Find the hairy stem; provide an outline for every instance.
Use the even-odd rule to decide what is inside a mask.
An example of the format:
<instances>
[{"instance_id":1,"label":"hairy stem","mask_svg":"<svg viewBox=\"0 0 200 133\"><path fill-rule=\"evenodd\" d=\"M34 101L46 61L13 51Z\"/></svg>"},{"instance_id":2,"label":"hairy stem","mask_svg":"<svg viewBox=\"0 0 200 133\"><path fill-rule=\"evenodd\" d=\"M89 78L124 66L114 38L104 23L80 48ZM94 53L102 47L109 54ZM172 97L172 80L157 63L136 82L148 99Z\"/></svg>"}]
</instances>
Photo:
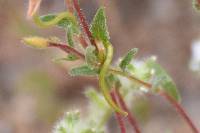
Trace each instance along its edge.
<instances>
[{"instance_id":1,"label":"hairy stem","mask_svg":"<svg viewBox=\"0 0 200 133\"><path fill-rule=\"evenodd\" d=\"M123 109L124 110L128 113L128 117L127 115L129 122L134 129L135 131L135 133L141 133L140 129L135 118L131 113L128 108L124 100L123 99L123 98L118 89L114 90L116 91L116 96L118 97L119 101L120 104Z\"/></svg>"},{"instance_id":2,"label":"hairy stem","mask_svg":"<svg viewBox=\"0 0 200 133\"><path fill-rule=\"evenodd\" d=\"M88 37L92 45L93 45L97 48L96 44L93 37L91 32L90 32L88 24L86 20L85 16L81 10L80 6L79 5L78 0L73 0L73 4L76 11L79 17L80 22L83 28L83 29Z\"/></svg>"},{"instance_id":3,"label":"hairy stem","mask_svg":"<svg viewBox=\"0 0 200 133\"><path fill-rule=\"evenodd\" d=\"M192 130L193 132L194 133L199 133L198 129L196 128L194 124L185 111L179 103L173 98L166 93L164 92L160 93L161 97L162 96L170 102L171 104L177 111L188 124Z\"/></svg>"},{"instance_id":4,"label":"hairy stem","mask_svg":"<svg viewBox=\"0 0 200 133\"><path fill-rule=\"evenodd\" d=\"M190 118L186 113L179 103L166 93L160 93L161 96L165 97L167 101L171 103L177 110L178 112L187 123L190 127L192 129L193 133L199 133L197 129L194 124ZM116 70L116 69L111 68L108 70L112 73L120 75L127 78L132 81L141 85L149 89L153 88L151 87L153 86L149 83L143 81L131 75L121 71ZM159 89L157 90L161 90L163 89Z\"/></svg>"},{"instance_id":5,"label":"hairy stem","mask_svg":"<svg viewBox=\"0 0 200 133\"><path fill-rule=\"evenodd\" d=\"M121 114L117 112L115 112L115 115L117 120L120 127L121 133L126 133L125 125L123 120ZM118 105L116 97L116 93L114 89L113 92L112 90L110 94L112 98L116 105L117 104Z\"/></svg>"},{"instance_id":6,"label":"hairy stem","mask_svg":"<svg viewBox=\"0 0 200 133\"><path fill-rule=\"evenodd\" d=\"M86 57L84 55L75 49L67 45L63 44L54 43L50 42L49 45L49 47L55 47L60 49L66 52L66 53L70 53L76 55L81 59L84 59Z\"/></svg>"},{"instance_id":7,"label":"hairy stem","mask_svg":"<svg viewBox=\"0 0 200 133\"><path fill-rule=\"evenodd\" d=\"M109 72L111 72L111 73L119 75L125 77L130 80L138 84L150 89L152 88L152 85L137 78L125 72L120 71L113 68L109 68Z\"/></svg>"}]
</instances>

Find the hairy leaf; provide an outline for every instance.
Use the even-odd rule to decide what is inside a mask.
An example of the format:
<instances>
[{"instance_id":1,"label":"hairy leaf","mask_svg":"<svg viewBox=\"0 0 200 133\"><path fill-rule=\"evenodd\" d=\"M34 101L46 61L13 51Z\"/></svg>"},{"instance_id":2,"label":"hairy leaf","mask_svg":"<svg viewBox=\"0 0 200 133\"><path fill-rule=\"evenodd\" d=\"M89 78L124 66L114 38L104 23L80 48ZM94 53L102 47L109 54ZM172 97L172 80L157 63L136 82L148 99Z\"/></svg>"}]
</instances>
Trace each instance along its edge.
<instances>
[{"instance_id":1,"label":"hairy leaf","mask_svg":"<svg viewBox=\"0 0 200 133\"><path fill-rule=\"evenodd\" d=\"M74 47L73 34L71 27L72 26L69 26L66 31L67 39L67 43L68 41L69 46Z\"/></svg>"},{"instance_id":2,"label":"hairy leaf","mask_svg":"<svg viewBox=\"0 0 200 133\"><path fill-rule=\"evenodd\" d=\"M95 47L91 45L87 47L86 50L85 58L87 63L90 67L96 67L98 64L98 59L95 52Z\"/></svg>"},{"instance_id":3,"label":"hairy leaf","mask_svg":"<svg viewBox=\"0 0 200 133\"><path fill-rule=\"evenodd\" d=\"M125 71L125 70L130 63L133 58L136 54L138 50L137 48L133 48L135 49L131 49L124 57L120 63L120 65L119 65L122 70Z\"/></svg>"},{"instance_id":4,"label":"hairy leaf","mask_svg":"<svg viewBox=\"0 0 200 133\"><path fill-rule=\"evenodd\" d=\"M182 100L181 99L179 92L177 89L176 85L175 84L172 79L162 67L152 59L149 59L147 63L150 69L152 69L155 73L154 78L157 80L153 80L153 87L154 87L156 88L152 88L156 91L158 86L162 89L172 97L178 101Z\"/></svg>"},{"instance_id":5,"label":"hairy leaf","mask_svg":"<svg viewBox=\"0 0 200 133\"><path fill-rule=\"evenodd\" d=\"M71 69L70 74L70 75L75 76L94 76L98 74L99 72L99 70L95 68L91 68L91 67L87 65L83 65L83 66L76 67Z\"/></svg>"},{"instance_id":6,"label":"hairy leaf","mask_svg":"<svg viewBox=\"0 0 200 133\"><path fill-rule=\"evenodd\" d=\"M109 42L110 37L109 36L108 30L106 22L106 18L105 11L104 7L100 7L97 12L94 18L93 19L90 30L91 31L94 38L98 40L100 40L104 43L102 44L107 44L105 43Z\"/></svg>"}]
</instances>

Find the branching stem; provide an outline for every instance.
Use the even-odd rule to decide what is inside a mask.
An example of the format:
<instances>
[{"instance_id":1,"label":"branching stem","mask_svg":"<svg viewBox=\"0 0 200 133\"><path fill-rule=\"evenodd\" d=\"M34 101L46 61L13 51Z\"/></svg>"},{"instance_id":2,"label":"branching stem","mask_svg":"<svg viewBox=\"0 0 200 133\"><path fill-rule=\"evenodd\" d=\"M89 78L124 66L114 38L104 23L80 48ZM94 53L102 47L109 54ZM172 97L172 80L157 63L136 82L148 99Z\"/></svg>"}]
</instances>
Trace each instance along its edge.
<instances>
[{"instance_id":1,"label":"branching stem","mask_svg":"<svg viewBox=\"0 0 200 133\"><path fill-rule=\"evenodd\" d=\"M128 120L132 127L134 128L135 132L136 133L141 133L140 129L135 118L131 113L128 108L124 100L123 99L123 98L118 89L115 89L115 92L121 106L123 110L127 112L128 114L127 118L128 116Z\"/></svg>"},{"instance_id":2,"label":"branching stem","mask_svg":"<svg viewBox=\"0 0 200 133\"><path fill-rule=\"evenodd\" d=\"M67 53L71 53L76 55L82 59L86 58L85 57L84 55L75 49L65 44L61 44L55 43L50 42L49 45L49 47L55 47L60 49L66 52Z\"/></svg>"},{"instance_id":3,"label":"branching stem","mask_svg":"<svg viewBox=\"0 0 200 133\"><path fill-rule=\"evenodd\" d=\"M187 123L190 127L192 129L193 133L199 133L198 129L196 127L190 118L184 110L179 103L166 93L162 93L164 92L160 93L160 95L164 97L167 101L171 103L178 112ZM153 86L149 83L143 81L131 75L121 71L116 70L116 69L111 68L108 70L112 73L120 75L127 78L132 81L141 85L149 89L153 88L151 87ZM160 90L162 89L157 89Z\"/></svg>"},{"instance_id":4,"label":"branching stem","mask_svg":"<svg viewBox=\"0 0 200 133\"><path fill-rule=\"evenodd\" d=\"M193 132L194 133L199 133L198 129L196 128L194 124L185 111L179 103L173 98L166 93L164 92L160 93L160 95L164 97L166 100L167 98L167 102L168 100L171 104L177 111L188 124L192 130Z\"/></svg>"},{"instance_id":5,"label":"branching stem","mask_svg":"<svg viewBox=\"0 0 200 133\"><path fill-rule=\"evenodd\" d=\"M116 118L120 127L121 133L126 133L125 125L123 120L121 114L117 112L115 112ZM119 105L117 101L117 95L115 90L113 90L113 92L112 90L110 94L112 98L112 100L116 103L114 104Z\"/></svg>"},{"instance_id":6,"label":"branching stem","mask_svg":"<svg viewBox=\"0 0 200 133\"><path fill-rule=\"evenodd\" d=\"M126 116L128 114L124 111L119 107L115 104L111 97L109 93L109 89L108 87L105 79L108 72L108 69L111 63L113 55L113 48L111 44L106 44L106 48L107 52L106 58L102 66L101 65L101 69L99 75L99 84L102 92L106 100L115 111L122 114Z\"/></svg>"},{"instance_id":7,"label":"branching stem","mask_svg":"<svg viewBox=\"0 0 200 133\"><path fill-rule=\"evenodd\" d=\"M166 93L163 93L163 92L159 94L162 96L174 106L178 112L182 117L188 124L194 133L199 133L198 129L196 127L190 118L184 110L179 103ZM129 113L123 106L124 111L120 109L112 100L110 97L109 93L107 92L108 90L106 85L105 80L104 78L107 71L107 70L105 72L105 68L103 69L102 67L103 71L102 73L102 70L99 79L101 83L99 84L104 86L101 86L103 94L105 95L105 97L109 104L117 110L117 112L122 112L124 115L127 112L130 114L130 111ZM110 72L114 74L120 75L127 78L128 79L134 82L147 88L147 89L151 89L152 87L153 86L149 83L143 81L135 77L134 76L124 72L117 70L113 68L108 68L107 67L109 67L109 63L108 64L107 66L106 64L106 68ZM48 46L57 47L63 50L68 53L72 53L78 56L82 59L84 59L84 55L73 48L66 45L60 44L59 44L52 43ZM129 117L130 115L129 115L127 116ZM130 122L130 117L129 120Z\"/></svg>"}]
</instances>

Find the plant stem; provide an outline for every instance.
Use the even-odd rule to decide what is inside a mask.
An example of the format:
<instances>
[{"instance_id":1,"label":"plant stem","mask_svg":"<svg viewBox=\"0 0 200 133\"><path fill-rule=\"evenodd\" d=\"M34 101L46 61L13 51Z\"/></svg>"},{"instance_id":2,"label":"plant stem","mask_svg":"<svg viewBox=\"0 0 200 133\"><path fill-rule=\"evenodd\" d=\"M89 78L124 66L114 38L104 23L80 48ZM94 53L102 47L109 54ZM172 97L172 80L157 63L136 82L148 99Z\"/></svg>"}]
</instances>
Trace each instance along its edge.
<instances>
[{"instance_id":1,"label":"plant stem","mask_svg":"<svg viewBox=\"0 0 200 133\"><path fill-rule=\"evenodd\" d=\"M71 0L65 0L66 2L66 6L69 12L73 13L74 11L74 9L72 5Z\"/></svg>"},{"instance_id":2,"label":"plant stem","mask_svg":"<svg viewBox=\"0 0 200 133\"><path fill-rule=\"evenodd\" d=\"M84 55L75 49L65 44L61 44L55 43L50 42L49 45L49 47L55 47L60 49L68 53L70 53L76 55L82 59L86 58L85 57Z\"/></svg>"},{"instance_id":3,"label":"plant stem","mask_svg":"<svg viewBox=\"0 0 200 133\"><path fill-rule=\"evenodd\" d=\"M128 117L127 115L130 124L131 124L135 131L135 133L141 133L141 132L136 120L129 110L124 100L123 99L123 98L118 89L115 90L115 91L118 98L120 104L123 109L124 110L128 113Z\"/></svg>"},{"instance_id":4,"label":"plant stem","mask_svg":"<svg viewBox=\"0 0 200 133\"><path fill-rule=\"evenodd\" d=\"M166 93L165 92L161 92L160 95L162 96L170 102L171 104L177 111L188 124L192 130L193 132L194 133L199 133L198 129L196 128L194 124L185 111L181 105L173 98Z\"/></svg>"},{"instance_id":5,"label":"plant stem","mask_svg":"<svg viewBox=\"0 0 200 133\"><path fill-rule=\"evenodd\" d=\"M88 37L91 43L91 45L93 45L97 48L96 44L93 37L91 32L90 32L88 24L86 20L85 16L81 10L80 6L79 5L78 0L73 0L73 4L76 11L79 17L80 22L83 28L83 29Z\"/></svg>"},{"instance_id":6,"label":"plant stem","mask_svg":"<svg viewBox=\"0 0 200 133\"><path fill-rule=\"evenodd\" d=\"M120 113L116 112L115 111L115 115L117 120L120 127L121 133L126 133L126 131L125 127L124 122ZM112 90L110 94L112 98L116 105L118 105L116 98L116 93L113 89L113 92Z\"/></svg>"},{"instance_id":7,"label":"plant stem","mask_svg":"<svg viewBox=\"0 0 200 133\"><path fill-rule=\"evenodd\" d=\"M196 127L192 121L184 110L179 103L166 93L164 92L160 93L161 97L162 96L174 106L178 112L187 123L190 127L192 129L193 133L199 133L198 129ZM152 84L145 82L135 77L134 76L124 72L117 70L113 68L109 68L108 71L114 74L117 74L127 78L128 79L132 81L149 89L153 88L152 87ZM78 51L73 48L63 44L50 43L49 46L51 47L55 47L59 48L68 53L72 53L78 56L82 59L84 59L84 55ZM126 112L128 111L123 108ZM129 111L128 114L130 114ZM160 88L159 90L161 90Z\"/></svg>"},{"instance_id":8,"label":"plant stem","mask_svg":"<svg viewBox=\"0 0 200 133\"><path fill-rule=\"evenodd\" d=\"M164 97L165 97L165 99L169 102L176 108L178 112L187 123L190 127L192 129L193 133L199 133L199 132L192 121L186 113L179 103L166 93L164 92L163 94L163 92L159 94ZM115 69L111 68L108 70L112 73L120 75L127 78L132 81L141 85L149 89L153 88L152 87L152 84L145 82L127 73L120 71L119 71ZM159 89L157 90L161 90L163 89Z\"/></svg>"},{"instance_id":9,"label":"plant stem","mask_svg":"<svg viewBox=\"0 0 200 133\"><path fill-rule=\"evenodd\" d=\"M135 77L134 76L122 71L117 70L113 68L109 68L109 72L113 73L114 74L120 75L127 78L132 81L147 88L151 89L152 87L152 85L139 79Z\"/></svg>"},{"instance_id":10,"label":"plant stem","mask_svg":"<svg viewBox=\"0 0 200 133\"><path fill-rule=\"evenodd\" d=\"M109 93L109 89L106 81L106 76L108 72L110 64L111 64L113 56L113 48L111 44L107 44L105 45L107 52L106 58L105 60L101 67L99 74L99 85L101 89L103 95L108 103L115 111L120 113L126 116L127 114L128 116L128 114L115 104L111 97Z\"/></svg>"}]
</instances>

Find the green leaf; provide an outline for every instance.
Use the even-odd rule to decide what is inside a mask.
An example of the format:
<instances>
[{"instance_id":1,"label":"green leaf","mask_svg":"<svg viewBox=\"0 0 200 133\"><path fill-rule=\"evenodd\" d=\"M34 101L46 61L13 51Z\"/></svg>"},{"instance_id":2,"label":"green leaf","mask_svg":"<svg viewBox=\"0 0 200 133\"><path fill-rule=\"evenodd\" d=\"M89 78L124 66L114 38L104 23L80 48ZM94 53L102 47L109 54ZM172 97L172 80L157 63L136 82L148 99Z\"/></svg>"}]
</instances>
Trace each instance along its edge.
<instances>
[{"instance_id":1,"label":"green leaf","mask_svg":"<svg viewBox=\"0 0 200 133\"><path fill-rule=\"evenodd\" d=\"M85 59L87 63L90 67L96 67L98 64L98 60L97 56L95 52L95 47L91 45L87 47L86 50Z\"/></svg>"},{"instance_id":2,"label":"green leaf","mask_svg":"<svg viewBox=\"0 0 200 133\"><path fill-rule=\"evenodd\" d=\"M162 67L157 63L156 63L154 59L149 59L147 62L148 67L154 71L155 73L155 78L154 76L155 80L153 80L153 85L155 92L160 91L156 89L158 88L156 87L161 86L159 87L165 91L165 92L176 100L180 102L181 98L181 97L177 88L175 84L172 79Z\"/></svg>"},{"instance_id":3,"label":"green leaf","mask_svg":"<svg viewBox=\"0 0 200 133\"><path fill-rule=\"evenodd\" d=\"M124 57L120 63L120 65L119 65L122 70L125 71L125 70L130 63L131 61L138 51L138 49L136 48L134 48L130 50Z\"/></svg>"},{"instance_id":4,"label":"green leaf","mask_svg":"<svg viewBox=\"0 0 200 133\"><path fill-rule=\"evenodd\" d=\"M67 28L66 32L68 45L72 47L74 47L73 34L73 33L71 29L72 28Z\"/></svg>"},{"instance_id":5,"label":"green leaf","mask_svg":"<svg viewBox=\"0 0 200 133\"><path fill-rule=\"evenodd\" d=\"M53 61L57 62L60 61L74 61L78 59L79 59L76 55L72 54L68 54L67 57L54 59Z\"/></svg>"},{"instance_id":6,"label":"green leaf","mask_svg":"<svg viewBox=\"0 0 200 133\"><path fill-rule=\"evenodd\" d=\"M71 15L68 16L70 17L65 17L61 18L63 17L57 18L60 16L62 16L62 14L65 15L64 13L59 13L61 14L51 14L43 16L40 17L40 20L44 23L52 22L53 20L58 19L57 23L56 24L58 27L63 28L66 30L67 40L67 41L69 45L69 46L73 47L74 46L73 35L74 34L79 34L80 30L79 32L79 27L77 23L75 18Z\"/></svg>"},{"instance_id":7,"label":"green leaf","mask_svg":"<svg viewBox=\"0 0 200 133\"><path fill-rule=\"evenodd\" d=\"M56 25L61 28L67 29L70 28L74 33L78 33L79 31L78 25L75 19L64 18L60 20ZM49 22L55 19L59 14L47 14L49 15L40 16L41 21L45 22Z\"/></svg>"},{"instance_id":8,"label":"green leaf","mask_svg":"<svg viewBox=\"0 0 200 133\"><path fill-rule=\"evenodd\" d=\"M88 65L85 65L77 67L71 69L70 74L70 75L75 76L94 76L98 74L99 73L99 69L89 67Z\"/></svg>"},{"instance_id":9,"label":"green leaf","mask_svg":"<svg viewBox=\"0 0 200 133\"><path fill-rule=\"evenodd\" d=\"M106 17L104 7L100 7L97 12L93 19L90 30L91 31L94 38L98 40L100 40L104 43L102 44L107 44L105 43L109 42L110 37L109 36L108 30L106 22Z\"/></svg>"}]
</instances>

